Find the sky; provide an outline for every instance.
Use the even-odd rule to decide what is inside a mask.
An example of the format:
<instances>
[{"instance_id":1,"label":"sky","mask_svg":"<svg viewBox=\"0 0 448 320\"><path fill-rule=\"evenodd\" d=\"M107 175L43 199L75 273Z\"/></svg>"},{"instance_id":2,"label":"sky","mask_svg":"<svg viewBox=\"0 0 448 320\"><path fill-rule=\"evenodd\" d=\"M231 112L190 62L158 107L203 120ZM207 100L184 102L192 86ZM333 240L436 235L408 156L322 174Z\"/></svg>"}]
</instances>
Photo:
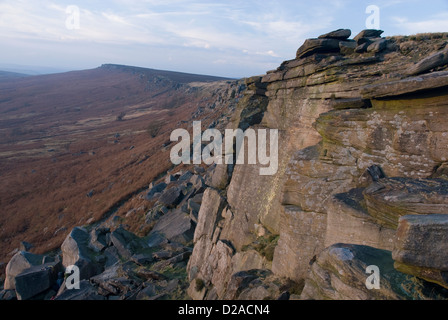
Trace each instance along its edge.
<instances>
[{"instance_id":1,"label":"sky","mask_svg":"<svg viewBox=\"0 0 448 320\"><path fill-rule=\"evenodd\" d=\"M305 40L339 28L352 29L352 37L372 23L377 23L384 32L383 36L406 35L428 32L448 32L448 0L388 0L361 1L357 0L321 0L311 1L289 0L282 1L260 0L193 1L173 0L60 0L0 0L0 70L24 69L42 72L52 72L95 68L105 63L121 64L159 69L237 78L263 74L279 66L282 61L293 59L297 50ZM366 12L367 7L372 5L380 10L372 21L372 11Z\"/></svg>"}]
</instances>

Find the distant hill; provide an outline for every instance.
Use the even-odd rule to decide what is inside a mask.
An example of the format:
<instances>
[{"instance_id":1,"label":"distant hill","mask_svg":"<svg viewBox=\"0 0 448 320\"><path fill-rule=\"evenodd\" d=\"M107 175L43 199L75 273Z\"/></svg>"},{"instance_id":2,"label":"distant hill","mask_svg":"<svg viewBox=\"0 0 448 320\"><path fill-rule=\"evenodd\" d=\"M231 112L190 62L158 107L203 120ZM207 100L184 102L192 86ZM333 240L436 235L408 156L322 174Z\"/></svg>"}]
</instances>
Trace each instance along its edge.
<instances>
[{"instance_id":1,"label":"distant hill","mask_svg":"<svg viewBox=\"0 0 448 320\"><path fill-rule=\"evenodd\" d=\"M35 245L34 252L44 252L59 246L72 227L94 221L115 210L119 204L131 194L146 186L156 177L170 168L169 153L165 147L170 141L170 133L174 128L185 127L194 120L202 120L204 125L208 126L223 114L223 108L228 108L228 96L234 96L234 81L224 78L107 64L94 69L53 74L28 76L2 72L5 78L0 83L0 207L0 263L8 261L7 254L19 246L20 241L27 241Z\"/></svg>"},{"instance_id":2,"label":"distant hill","mask_svg":"<svg viewBox=\"0 0 448 320\"><path fill-rule=\"evenodd\" d=\"M21 78L29 76L29 75L21 73L12 72L6 71L0 71L0 81L3 81L13 79Z\"/></svg>"},{"instance_id":3,"label":"distant hill","mask_svg":"<svg viewBox=\"0 0 448 320\"><path fill-rule=\"evenodd\" d=\"M103 64L100 68L104 69L125 71L130 72L143 74L148 77L161 76L180 83L203 82L211 82L225 80L232 80L229 78L219 77L215 76L194 74L180 72L160 70L138 67L122 65L110 64Z\"/></svg>"}]
</instances>

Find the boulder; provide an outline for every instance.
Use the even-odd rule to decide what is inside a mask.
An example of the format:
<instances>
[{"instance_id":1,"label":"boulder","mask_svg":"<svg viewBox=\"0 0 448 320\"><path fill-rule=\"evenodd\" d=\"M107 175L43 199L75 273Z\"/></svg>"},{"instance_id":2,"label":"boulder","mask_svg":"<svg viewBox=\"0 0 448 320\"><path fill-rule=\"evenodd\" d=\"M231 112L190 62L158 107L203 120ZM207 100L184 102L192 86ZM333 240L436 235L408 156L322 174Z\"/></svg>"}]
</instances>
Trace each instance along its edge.
<instances>
[{"instance_id":1,"label":"boulder","mask_svg":"<svg viewBox=\"0 0 448 320\"><path fill-rule=\"evenodd\" d=\"M121 226L110 234L110 239L113 245L117 250L120 256L124 258L129 259L135 254L136 254L149 247L143 239L128 231Z\"/></svg>"},{"instance_id":2,"label":"boulder","mask_svg":"<svg viewBox=\"0 0 448 320\"><path fill-rule=\"evenodd\" d=\"M13 256L9 262L6 267L5 274L6 272L4 287L5 290L11 290L15 289L15 277L21 273L25 270L33 266L36 266L42 264L43 256L30 253L23 251L19 251Z\"/></svg>"},{"instance_id":3,"label":"boulder","mask_svg":"<svg viewBox=\"0 0 448 320\"><path fill-rule=\"evenodd\" d=\"M190 215L185 213L178 209L170 212L160 218L151 231L148 236L148 238L151 238L158 234L163 235L163 238L168 240L177 242L185 244L189 242L193 239L195 225L190 218Z\"/></svg>"},{"instance_id":4,"label":"boulder","mask_svg":"<svg viewBox=\"0 0 448 320\"><path fill-rule=\"evenodd\" d=\"M364 43L363 43L357 46L354 50L354 52L358 53L362 53L367 52L368 47L371 45L371 42L366 42Z\"/></svg>"},{"instance_id":5,"label":"boulder","mask_svg":"<svg viewBox=\"0 0 448 320\"><path fill-rule=\"evenodd\" d=\"M136 289L140 283L135 281L129 277L129 270L125 265L117 264L107 269L102 273L91 278L90 282L98 286L99 290L99 293L106 296L111 295L124 295Z\"/></svg>"},{"instance_id":6,"label":"boulder","mask_svg":"<svg viewBox=\"0 0 448 320\"><path fill-rule=\"evenodd\" d=\"M367 52L379 53L380 52L386 49L388 45L388 40L386 39L381 39L377 41L375 41L368 46L367 48Z\"/></svg>"},{"instance_id":7,"label":"boulder","mask_svg":"<svg viewBox=\"0 0 448 320\"><path fill-rule=\"evenodd\" d=\"M418 75L429 71L435 68L446 65L448 64L448 47L443 50L435 53L425 58L409 69L408 74L410 75Z\"/></svg>"},{"instance_id":8,"label":"boulder","mask_svg":"<svg viewBox=\"0 0 448 320\"><path fill-rule=\"evenodd\" d=\"M90 239L89 234L84 228L79 227L75 227L66 238L61 246L64 268L75 264L80 270L80 279L87 279L101 272L101 268L95 261L95 252L89 248L89 243Z\"/></svg>"},{"instance_id":9,"label":"boulder","mask_svg":"<svg viewBox=\"0 0 448 320\"><path fill-rule=\"evenodd\" d=\"M166 188L167 184L163 182L162 182L158 184L154 186L153 185L149 192L145 195L146 200L153 200L156 196L156 194L158 194L162 192Z\"/></svg>"},{"instance_id":10,"label":"boulder","mask_svg":"<svg viewBox=\"0 0 448 320\"><path fill-rule=\"evenodd\" d=\"M228 165L224 164L217 164L212 173L211 177L208 182L209 186L218 189L225 189L227 186L229 182Z\"/></svg>"},{"instance_id":11,"label":"boulder","mask_svg":"<svg viewBox=\"0 0 448 320\"><path fill-rule=\"evenodd\" d=\"M175 186L165 190L161 195L158 201L158 203L162 204L168 208L172 208L178 205L182 199L183 197L182 191L180 187Z\"/></svg>"},{"instance_id":12,"label":"boulder","mask_svg":"<svg viewBox=\"0 0 448 320\"><path fill-rule=\"evenodd\" d=\"M340 48L339 49L339 44L340 40L334 39L307 39L304 43L298 50L296 54L296 58L299 59L318 53L326 53L339 52Z\"/></svg>"},{"instance_id":13,"label":"boulder","mask_svg":"<svg viewBox=\"0 0 448 320\"><path fill-rule=\"evenodd\" d=\"M324 34L318 37L320 39L333 39L344 40L348 39L351 35L351 30L349 29L337 29L337 30Z\"/></svg>"},{"instance_id":14,"label":"boulder","mask_svg":"<svg viewBox=\"0 0 448 320\"><path fill-rule=\"evenodd\" d=\"M395 268L403 272L410 274L438 284L448 289L448 214L430 214L428 215L407 215L400 217L396 237L395 247L392 256L395 261Z\"/></svg>"},{"instance_id":15,"label":"boulder","mask_svg":"<svg viewBox=\"0 0 448 320\"><path fill-rule=\"evenodd\" d=\"M381 30L371 29L366 29L362 31L359 34L354 37L354 40L358 41L359 39L364 38L374 38L379 37L385 32Z\"/></svg>"},{"instance_id":16,"label":"boulder","mask_svg":"<svg viewBox=\"0 0 448 320\"><path fill-rule=\"evenodd\" d=\"M60 262L54 262L37 266L33 266L23 271L23 272L16 276L15 280L15 284L17 296L18 300L27 300L49 289L54 285L57 278L58 272L62 271L62 267Z\"/></svg>"},{"instance_id":17,"label":"boulder","mask_svg":"<svg viewBox=\"0 0 448 320\"><path fill-rule=\"evenodd\" d=\"M102 251L108 246L110 229L106 228L94 228L90 233L90 238L89 247L95 251L96 252L100 252Z\"/></svg>"},{"instance_id":18,"label":"boulder","mask_svg":"<svg viewBox=\"0 0 448 320\"><path fill-rule=\"evenodd\" d=\"M305 282L305 286L301 294L301 299L330 300L399 300L444 299L448 292L441 287L395 270L391 252L361 245L343 244L335 244L322 251L312 262L310 273ZM379 288L368 288L367 283L374 284L373 275L368 267L378 267L379 274L378 281Z\"/></svg>"}]
</instances>

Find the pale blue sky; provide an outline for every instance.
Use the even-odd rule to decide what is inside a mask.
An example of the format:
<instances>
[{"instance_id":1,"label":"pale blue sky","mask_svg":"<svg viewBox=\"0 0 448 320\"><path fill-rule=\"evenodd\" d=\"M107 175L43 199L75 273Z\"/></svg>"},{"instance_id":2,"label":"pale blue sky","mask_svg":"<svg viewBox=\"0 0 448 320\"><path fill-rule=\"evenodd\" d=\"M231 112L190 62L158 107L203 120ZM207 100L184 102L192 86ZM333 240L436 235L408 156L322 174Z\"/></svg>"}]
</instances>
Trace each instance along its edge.
<instances>
[{"instance_id":1,"label":"pale blue sky","mask_svg":"<svg viewBox=\"0 0 448 320\"><path fill-rule=\"evenodd\" d=\"M282 61L294 58L296 50L306 38L311 38L338 28L350 28L353 36L366 27L366 6L375 5L380 8L380 26L385 35L406 35L425 32L448 32L448 0L390 0L358 1L354 0L318 1L271 1L235 0L219 1L147 0L113 0L109 1L89 0L40 0L0 0L0 68L10 65L44 66L64 70L74 70L94 68L104 63L114 63L161 69L232 77L236 78L260 74L277 67ZM79 7L79 29L70 30L66 26L67 15L66 10L70 4Z\"/></svg>"}]
</instances>

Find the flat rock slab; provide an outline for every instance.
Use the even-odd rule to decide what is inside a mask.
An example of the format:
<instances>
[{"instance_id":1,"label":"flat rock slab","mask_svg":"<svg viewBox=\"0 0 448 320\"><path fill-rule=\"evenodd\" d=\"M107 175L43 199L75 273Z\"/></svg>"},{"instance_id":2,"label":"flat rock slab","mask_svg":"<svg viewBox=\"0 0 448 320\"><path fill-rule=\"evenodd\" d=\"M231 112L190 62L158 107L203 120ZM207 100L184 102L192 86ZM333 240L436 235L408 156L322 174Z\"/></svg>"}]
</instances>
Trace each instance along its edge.
<instances>
[{"instance_id":1,"label":"flat rock slab","mask_svg":"<svg viewBox=\"0 0 448 320\"><path fill-rule=\"evenodd\" d=\"M381 224L396 229L398 225L399 217L409 214L441 214L448 213L448 181L443 179L421 179L399 178L386 178L372 184L364 190L364 196L369 214L376 219Z\"/></svg>"},{"instance_id":2,"label":"flat rock slab","mask_svg":"<svg viewBox=\"0 0 448 320\"><path fill-rule=\"evenodd\" d=\"M436 89L448 86L448 71L440 71L427 74L416 77L412 77L401 80L394 81L371 85L366 86L361 89L361 94L364 99L370 99L389 98L423 91L427 90Z\"/></svg>"}]
</instances>

